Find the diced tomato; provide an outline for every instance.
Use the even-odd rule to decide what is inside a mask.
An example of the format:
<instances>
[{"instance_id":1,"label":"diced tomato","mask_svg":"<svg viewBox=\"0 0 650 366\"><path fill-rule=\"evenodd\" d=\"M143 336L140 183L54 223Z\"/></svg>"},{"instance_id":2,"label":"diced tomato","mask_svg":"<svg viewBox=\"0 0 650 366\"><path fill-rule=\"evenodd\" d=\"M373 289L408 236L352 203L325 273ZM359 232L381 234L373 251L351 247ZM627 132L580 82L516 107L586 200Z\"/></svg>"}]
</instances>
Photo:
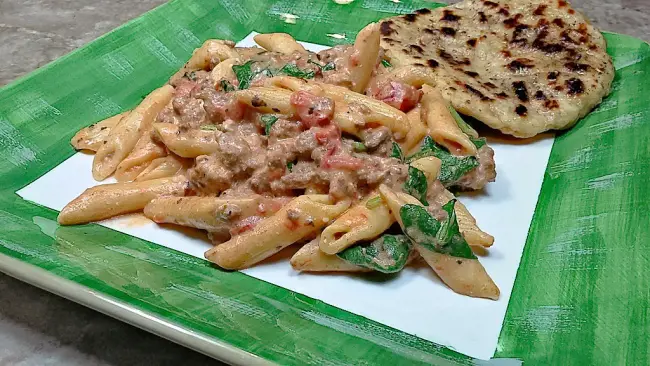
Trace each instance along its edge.
<instances>
[{"instance_id":1,"label":"diced tomato","mask_svg":"<svg viewBox=\"0 0 650 366\"><path fill-rule=\"evenodd\" d=\"M403 111L407 111L413 108L418 102L420 98L420 91L414 87L397 81L391 81L377 86L373 93L373 97Z\"/></svg>"},{"instance_id":2,"label":"diced tomato","mask_svg":"<svg viewBox=\"0 0 650 366\"><path fill-rule=\"evenodd\" d=\"M241 234L248 231L252 230L257 224L263 220L263 218L259 216L251 216L241 220L232 226L230 230L230 233L232 236Z\"/></svg>"},{"instance_id":3,"label":"diced tomato","mask_svg":"<svg viewBox=\"0 0 650 366\"><path fill-rule=\"evenodd\" d=\"M200 89L199 84L195 82L184 78L179 81L177 86L175 88L174 93L174 97L189 97L192 91L196 89L196 90Z\"/></svg>"},{"instance_id":4,"label":"diced tomato","mask_svg":"<svg viewBox=\"0 0 650 366\"><path fill-rule=\"evenodd\" d=\"M297 115L306 128L309 128L317 126L324 126L329 124L334 112L334 104L331 99L314 95L305 91L297 91L291 95L290 102L296 109Z\"/></svg>"},{"instance_id":5,"label":"diced tomato","mask_svg":"<svg viewBox=\"0 0 650 366\"><path fill-rule=\"evenodd\" d=\"M336 124L332 124L324 128L320 128L315 132L315 137L319 144L324 145L330 143L336 142L340 142L341 136L341 130Z\"/></svg>"}]
</instances>

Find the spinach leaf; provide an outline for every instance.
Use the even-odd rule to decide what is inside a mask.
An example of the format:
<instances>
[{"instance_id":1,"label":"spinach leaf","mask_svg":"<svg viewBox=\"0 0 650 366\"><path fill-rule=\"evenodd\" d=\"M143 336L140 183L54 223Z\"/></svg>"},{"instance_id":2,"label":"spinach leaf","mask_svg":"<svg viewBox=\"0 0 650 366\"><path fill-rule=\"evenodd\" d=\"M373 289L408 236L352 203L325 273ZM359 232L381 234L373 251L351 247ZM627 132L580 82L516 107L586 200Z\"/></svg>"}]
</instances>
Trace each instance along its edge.
<instances>
[{"instance_id":1,"label":"spinach leaf","mask_svg":"<svg viewBox=\"0 0 650 366\"><path fill-rule=\"evenodd\" d=\"M369 243L362 243L346 249L336 255L344 260L353 264L378 271L384 273L395 273L401 271L405 266L408 260L411 249L411 244L405 235L394 235L386 234L381 237Z\"/></svg>"},{"instance_id":2,"label":"spinach leaf","mask_svg":"<svg viewBox=\"0 0 650 366\"><path fill-rule=\"evenodd\" d=\"M298 68L295 64L289 63L279 70L279 73L288 75L289 76L296 77L304 79L309 79L314 78L315 74L313 70L306 69L304 70Z\"/></svg>"},{"instance_id":3,"label":"spinach leaf","mask_svg":"<svg viewBox=\"0 0 650 366\"><path fill-rule=\"evenodd\" d=\"M484 138L471 138L470 136L470 139L477 149L479 149L487 144L486 139Z\"/></svg>"},{"instance_id":4,"label":"spinach leaf","mask_svg":"<svg viewBox=\"0 0 650 366\"><path fill-rule=\"evenodd\" d=\"M252 65L255 61L251 60L241 65L232 65L232 69L236 76L239 84L237 88L241 90L246 89L250 86L250 83L256 74L252 70Z\"/></svg>"},{"instance_id":5,"label":"spinach leaf","mask_svg":"<svg viewBox=\"0 0 650 366\"><path fill-rule=\"evenodd\" d=\"M279 118L277 116L271 115L262 115L260 118L264 126L265 134L267 137L270 133L272 126L276 123Z\"/></svg>"},{"instance_id":6,"label":"spinach leaf","mask_svg":"<svg viewBox=\"0 0 650 366\"><path fill-rule=\"evenodd\" d=\"M405 192L418 199L423 205L427 206L429 205L426 199L427 192L428 186L427 179L424 173L420 170L409 165L408 172L408 177L403 187Z\"/></svg>"},{"instance_id":7,"label":"spinach leaf","mask_svg":"<svg viewBox=\"0 0 650 366\"><path fill-rule=\"evenodd\" d=\"M222 91L226 92L230 92L235 91L235 87L228 81L224 79L222 79L219 84Z\"/></svg>"},{"instance_id":8,"label":"spinach leaf","mask_svg":"<svg viewBox=\"0 0 650 366\"><path fill-rule=\"evenodd\" d=\"M430 156L434 156L441 160L441 170L438 178L445 187L451 186L464 175L475 168L479 165L478 161L474 156L462 157L458 157L451 154L443 147L435 143L430 136L426 136L420 150L406 159L408 162Z\"/></svg>"},{"instance_id":9,"label":"spinach leaf","mask_svg":"<svg viewBox=\"0 0 650 366\"><path fill-rule=\"evenodd\" d=\"M400 216L404 225L405 233L409 238L413 242L420 245L426 249L435 252L461 258L476 259L469 245L463 237L460 232L454 209L456 201L455 199L441 207L448 215L447 219L441 223L434 218L421 206L409 204L402 206L400 210Z\"/></svg>"},{"instance_id":10,"label":"spinach leaf","mask_svg":"<svg viewBox=\"0 0 650 366\"><path fill-rule=\"evenodd\" d=\"M381 63L384 67L388 68L392 67L392 66L389 61L388 61L384 59L383 60L382 58Z\"/></svg>"},{"instance_id":11,"label":"spinach leaf","mask_svg":"<svg viewBox=\"0 0 650 366\"><path fill-rule=\"evenodd\" d=\"M336 68L336 64L334 62L330 62L326 64L321 68L322 71L326 71L335 70Z\"/></svg>"},{"instance_id":12,"label":"spinach leaf","mask_svg":"<svg viewBox=\"0 0 650 366\"><path fill-rule=\"evenodd\" d=\"M390 157L399 159L402 163L405 160L404 155L400 146L395 142L393 142L392 145L392 151Z\"/></svg>"},{"instance_id":13,"label":"spinach leaf","mask_svg":"<svg viewBox=\"0 0 650 366\"><path fill-rule=\"evenodd\" d=\"M470 125L466 122L464 120L456 110L449 104L447 104L447 107L450 113L453 117L462 132L471 137L475 137L479 134L473 129L471 125Z\"/></svg>"},{"instance_id":14,"label":"spinach leaf","mask_svg":"<svg viewBox=\"0 0 650 366\"><path fill-rule=\"evenodd\" d=\"M322 70L320 71L326 71L335 70L336 66L334 62L330 62L324 65L320 64L320 63L315 61L311 59L309 59L308 62L317 66Z\"/></svg>"}]
</instances>

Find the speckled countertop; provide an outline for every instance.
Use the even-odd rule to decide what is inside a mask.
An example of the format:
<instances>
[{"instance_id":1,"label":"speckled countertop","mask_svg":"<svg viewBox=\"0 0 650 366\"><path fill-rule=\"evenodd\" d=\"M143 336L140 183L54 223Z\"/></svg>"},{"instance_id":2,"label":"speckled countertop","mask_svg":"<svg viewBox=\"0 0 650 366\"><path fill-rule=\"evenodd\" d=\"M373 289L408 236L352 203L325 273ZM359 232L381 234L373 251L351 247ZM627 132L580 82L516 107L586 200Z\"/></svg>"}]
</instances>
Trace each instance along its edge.
<instances>
[{"instance_id":1,"label":"speckled countertop","mask_svg":"<svg viewBox=\"0 0 650 366\"><path fill-rule=\"evenodd\" d=\"M74 303L0 274L0 365L141 365L220 364L204 356ZM0 86L5 84L75 49L164 2L164 0L0 0ZM604 30L629 34L650 41L650 0L573 0L573 5L587 15L598 26Z\"/></svg>"}]
</instances>

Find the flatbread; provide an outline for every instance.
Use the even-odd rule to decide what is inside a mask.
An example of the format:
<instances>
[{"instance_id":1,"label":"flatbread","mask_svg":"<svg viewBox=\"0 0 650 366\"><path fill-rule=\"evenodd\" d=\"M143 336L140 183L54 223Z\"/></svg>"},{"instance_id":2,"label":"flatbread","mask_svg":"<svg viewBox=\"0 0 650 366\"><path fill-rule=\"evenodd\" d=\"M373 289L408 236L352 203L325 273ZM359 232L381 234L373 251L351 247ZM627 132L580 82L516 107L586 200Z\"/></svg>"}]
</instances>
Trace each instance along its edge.
<instances>
[{"instance_id":1,"label":"flatbread","mask_svg":"<svg viewBox=\"0 0 650 366\"><path fill-rule=\"evenodd\" d=\"M606 43L601 33L591 25L587 19L562 0L541 1L537 0L467 0L450 6L433 10L421 9L412 14L388 18L381 22L381 44L393 66L410 65L426 66L431 71L441 93L459 112L473 117L498 130L519 137L530 137L548 130L569 128L593 109L609 93L614 75L612 59L606 52Z\"/></svg>"}]
</instances>

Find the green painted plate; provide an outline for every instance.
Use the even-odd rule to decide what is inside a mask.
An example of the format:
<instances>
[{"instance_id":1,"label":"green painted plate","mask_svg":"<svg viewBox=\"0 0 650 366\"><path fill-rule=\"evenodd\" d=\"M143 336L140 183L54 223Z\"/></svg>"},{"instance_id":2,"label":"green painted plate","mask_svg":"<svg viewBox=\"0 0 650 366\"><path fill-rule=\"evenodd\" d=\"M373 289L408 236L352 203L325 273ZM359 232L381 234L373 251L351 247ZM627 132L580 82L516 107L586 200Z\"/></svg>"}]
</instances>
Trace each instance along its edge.
<instances>
[{"instance_id":1,"label":"green painted plate","mask_svg":"<svg viewBox=\"0 0 650 366\"><path fill-rule=\"evenodd\" d=\"M302 40L327 45L350 42L363 25L387 16L440 5L422 1L357 0L344 6L331 1L296 2L292 1L174 0L121 27L65 57L0 90L0 246L0 270L14 276L222 360L238 364L389 364L471 364L482 363L440 346L307 297L239 273L222 272L199 259L96 225L60 228L53 224L58 212L24 201L14 193L74 154L67 141L80 127L135 106L148 91L163 83L206 38L242 39L252 30L263 32L287 32ZM642 88L650 82L650 45L627 36L606 34L617 71L612 95L573 129L556 137L495 357L521 360L534 365L648 364L650 261L645 245L650 242L649 188L650 178L650 95ZM297 16L295 24L287 23L285 13ZM518 364L516 360L492 360L497 363ZM344 39L327 36L333 33L346 35ZM88 101L80 109L79 100Z\"/></svg>"}]
</instances>

